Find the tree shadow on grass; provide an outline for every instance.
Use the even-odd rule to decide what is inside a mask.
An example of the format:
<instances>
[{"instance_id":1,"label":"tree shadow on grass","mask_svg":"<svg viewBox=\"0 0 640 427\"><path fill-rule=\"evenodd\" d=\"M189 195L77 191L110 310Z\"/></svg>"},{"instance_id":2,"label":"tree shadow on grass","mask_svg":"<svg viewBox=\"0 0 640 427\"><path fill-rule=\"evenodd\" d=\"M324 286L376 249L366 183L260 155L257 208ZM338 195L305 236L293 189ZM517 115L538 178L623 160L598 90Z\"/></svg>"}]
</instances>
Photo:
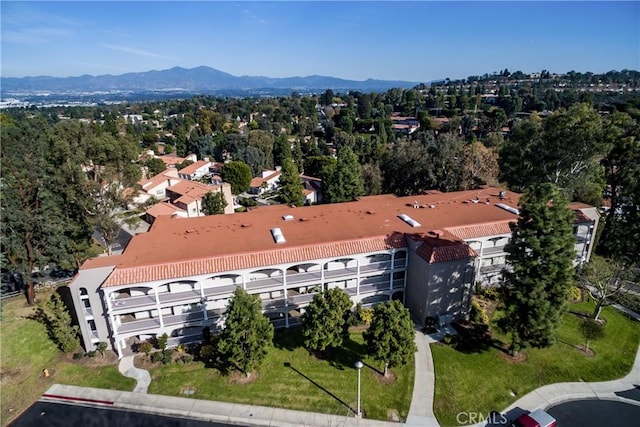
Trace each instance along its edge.
<instances>
[{"instance_id":1,"label":"tree shadow on grass","mask_svg":"<svg viewBox=\"0 0 640 427\"><path fill-rule=\"evenodd\" d=\"M289 368L307 380L316 387L321 390L334 399L351 412L356 414L356 410L344 401L327 389L315 381L293 366L288 362L284 362L284 366Z\"/></svg>"},{"instance_id":2,"label":"tree shadow on grass","mask_svg":"<svg viewBox=\"0 0 640 427\"><path fill-rule=\"evenodd\" d=\"M331 366L342 371L346 368L353 369L357 361L362 361L364 353L366 355L366 348L363 344L353 341L349 336L345 337L341 346L337 348L334 348L323 354L323 358L329 362Z\"/></svg>"},{"instance_id":3,"label":"tree shadow on grass","mask_svg":"<svg viewBox=\"0 0 640 427\"><path fill-rule=\"evenodd\" d=\"M500 340L494 338L491 334L487 325L478 323L466 322L453 325L458 333L454 347L458 351L467 354L486 352L491 348L497 349L502 352L508 353L508 350Z\"/></svg>"},{"instance_id":4,"label":"tree shadow on grass","mask_svg":"<svg viewBox=\"0 0 640 427\"><path fill-rule=\"evenodd\" d=\"M300 326L295 326L290 328L282 329L278 329L274 331L274 336L273 343L274 347L283 350L294 351L295 349L304 347L304 343L303 339L302 330Z\"/></svg>"}]
</instances>

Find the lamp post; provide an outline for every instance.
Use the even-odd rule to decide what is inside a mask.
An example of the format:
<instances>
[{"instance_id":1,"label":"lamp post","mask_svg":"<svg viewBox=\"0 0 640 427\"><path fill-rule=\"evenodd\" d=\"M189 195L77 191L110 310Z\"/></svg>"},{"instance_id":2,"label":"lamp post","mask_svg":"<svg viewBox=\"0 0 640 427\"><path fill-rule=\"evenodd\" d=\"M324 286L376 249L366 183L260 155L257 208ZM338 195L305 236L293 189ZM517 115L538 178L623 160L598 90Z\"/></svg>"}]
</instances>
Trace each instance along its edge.
<instances>
[{"instance_id":1,"label":"lamp post","mask_svg":"<svg viewBox=\"0 0 640 427\"><path fill-rule=\"evenodd\" d=\"M360 401L361 379L361 369L364 365L361 361L357 361L355 364L358 373L357 394L357 409L356 416L357 418L361 418L362 414L361 415Z\"/></svg>"}]
</instances>

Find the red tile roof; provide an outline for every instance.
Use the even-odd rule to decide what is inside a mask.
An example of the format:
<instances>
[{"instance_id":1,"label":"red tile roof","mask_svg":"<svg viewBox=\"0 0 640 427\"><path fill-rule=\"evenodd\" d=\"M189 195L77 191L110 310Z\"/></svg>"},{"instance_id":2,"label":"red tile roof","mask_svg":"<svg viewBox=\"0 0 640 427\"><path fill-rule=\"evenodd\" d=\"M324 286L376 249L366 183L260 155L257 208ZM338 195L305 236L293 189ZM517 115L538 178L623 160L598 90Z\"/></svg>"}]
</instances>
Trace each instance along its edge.
<instances>
[{"instance_id":1,"label":"red tile roof","mask_svg":"<svg viewBox=\"0 0 640 427\"><path fill-rule=\"evenodd\" d=\"M174 213L179 212L185 213L184 210L176 206L163 202L154 205L147 209L146 212L149 215L155 218L159 216L173 215Z\"/></svg>"},{"instance_id":2,"label":"red tile roof","mask_svg":"<svg viewBox=\"0 0 640 427\"><path fill-rule=\"evenodd\" d=\"M172 263L120 268L118 267L105 282L103 286L108 287L157 280L164 280L177 277L184 277L202 274L210 274L241 269L253 268L257 269L261 267L284 263L292 263L332 257L347 256L367 252L405 247L406 243L403 234L395 233L390 236L380 236L363 239L328 243L321 245L311 245L287 248L279 250L234 254L212 258L195 259Z\"/></svg>"},{"instance_id":3,"label":"red tile roof","mask_svg":"<svg viewBox=\"0 0 640 427\"><path fill-rule=\"evenodd\" d=\"M435 263L446 262L478 256L476 252L464 242L456 240L450 240L446 238L426 237L422 237L423 244L417 249L416 254L429 263Z\"/></svg>"},{"instance_id":4,"label":"red tile roof","mask_svg":"<svg viewBox=\"0 0 640 427\"><path fill-rule=\"evenodd\" d=\"M200 160L184 168L179 170L179 173L185 175L192 175L198 170L204 167L208 167L211 162L203 160Z\"/></svg>"},{"instance_id":5,"label":"red tile roof","mask_svg":"<svg viewBox=\"0 0 640 427\"><path fill-rule=\"evenodd\" d=\"M104 285L113 286L142 281L216 272L345 255L405 246L404 235L419 234L430 237L428 233L433 230L445 230L440 240L454 241L470 236L478 237L509 233L508 224L516 219L516 215L496 206L499 202L518 207L519 194L507 191L504 200L498 197L499 189L490 187L479 190L398 197L391 195L368 196L354 202L296 207L281 205L260 207L241 214L209 216L177 220L163 216L158 218L148 232L134 236L121 256L112 262L118 266ZM433 246L430 253L424 247L422 255L433 262L474 255L461 241L449 246ZM276 244L270 232L273 227L280 227L287 242ZM421 224L415 228L397 217L404 213ZM289 221L282 219L287 214L295 218ZM478 196L484 203L471 203ZM420 208L414 208L415 201Z\"/></svg>"},{"instance_id":6,"label":"red tile roof","mask_svg":"<svg viewBox=\"0 0 640 427\"><path fill-rule=\"evenodd\" d=\"M511 234L511 230L509 224L513 222L516 222L517 218L514 218L514 220L510 221L509 220L495 223L476 224L468 226L458 227L448 227L446 230L457 237L464 240L486 236L505 234Z\"/></svg>"}]
</instances>

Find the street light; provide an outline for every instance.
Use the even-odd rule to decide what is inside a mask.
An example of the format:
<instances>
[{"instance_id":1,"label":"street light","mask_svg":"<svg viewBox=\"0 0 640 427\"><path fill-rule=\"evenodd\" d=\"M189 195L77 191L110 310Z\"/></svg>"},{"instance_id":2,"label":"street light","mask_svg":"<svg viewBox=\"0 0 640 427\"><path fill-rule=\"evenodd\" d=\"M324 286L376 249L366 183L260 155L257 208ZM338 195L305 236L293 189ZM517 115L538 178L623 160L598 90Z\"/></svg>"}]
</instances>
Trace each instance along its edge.
<instances>
[{"instance_id":1,"label":"street light","mask_svg":"<svg viewBox=\"0 0 640 427\"><path fill-rule=\"evenodd\" d=\"M357 361L355 364L358 373L357 394L357 408L356 417L359 418L362 416L360 406L360 400L361 378L361 369L364 365L361 361Z\"/></svg>"}]
</instances>

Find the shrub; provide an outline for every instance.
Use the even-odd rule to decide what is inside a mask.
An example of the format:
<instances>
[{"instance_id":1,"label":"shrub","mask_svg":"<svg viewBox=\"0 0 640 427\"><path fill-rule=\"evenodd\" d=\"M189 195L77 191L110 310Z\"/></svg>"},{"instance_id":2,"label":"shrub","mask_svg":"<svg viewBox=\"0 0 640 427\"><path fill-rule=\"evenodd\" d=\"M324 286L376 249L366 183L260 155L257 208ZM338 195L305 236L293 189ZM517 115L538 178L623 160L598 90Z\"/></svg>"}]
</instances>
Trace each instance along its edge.
<instances>
[{"instance_id":1,"label":"shrub","mask_svg":"<svg viewBox=\"0 0 640 427\"><path fill-rule=\"evenodd\" d=\"M569 300L572 301L580 301L582 298L582 292L580 288L576 286L572 286L570 289L569 296Z\"/></svg>"},{"instance_id":2,"label":"shrub","mask_svg":"<svg viewBox=\"0 0 640 427\"><path fill-rule=\"evenodd\" d=\"M78 360L82 359L85 355L83 352L77 352L73 354L73 360Z\"/></svg>"},{"instance_id":3,"label":"shrub","mask_svg":"<svg viewBox=\"0 0 640 427\"><path fill-rule=\"evenodd\" d=\"M90 350L92 351L87 352L87 357L92 358L96 356L97 352L94 350Z\"/></svg>"},{"instance_id":4,"label":"shrub","mask_svg":"<svg viewBox=\"0 0 640 427\"><path fill-rule=\"evenodd\" d=\"M374 310L370 308L366 308L361 311L360 316L362 323L365 324L370 325L373 319L374 314Z\"/></svg>"},{"instance_id":5,"label":"shrub","mask_svg":"<svg viewBox=\"0 0 640 427\"><path fill-rule=\"evenodd\" d=\"M149 356L149 355L153 349L153 347L152 343L148 341L145 341L139 345L138 350L144 353L145 353L145 355Z\"/></svg>"},{"instance_id":6,"label":"shrub","mask_svg":"<svg viewBox=\"0 0 640 427\"><path fill-rule=\"evenodd\" d=\"M470 320L475 323L485 324L489 324L489 318L487 314L485 309L475 300L473 300L471 305L470 316Z\"/></svg>"},{"instance_id":7,"label":"shrub","mask_svg":"<svg viewBox=\"0 0 640 427\"><path fill-rule=\"evenodd\" d=\"M157 363L162 361L163 355L161 351L156 352L152 353L150 358L152 363Z\"/></svg>"},{"instance_id":8,"label":"shrub","mask_svg":"<svg viewBox=\"0 0 640 427\"><path fill-rule=\"evenodd\" d=\"M166 350L161 351L161 362L166 365L166 364L170 364L173 360L173 358L174 350L170 349Z\"/></svg>"},{"instance_id":9,"label":"shrub","mask_svg":"<svg viewBox=\"0 0 640 427\"><path fill-rule=\"evenodd\" d=\"M102 355L100 356L104 356L104 354L108 346L106 342L98 342L96 350Z\"/></svg>"},{"instance_id":10,"label":"shrub","mask_svg":"<svg viewBox=\"0 0 640 427\"><path fill-rule=\"evenodd\" d=\"M444 343L450 345L448 344L452 344L454 340L454 337L450 334L447 333L443 338Z\"/></svg>"},{"instance_id":11,"label":"shrub","mask_svg":"<svg viewBox=\"0 0 640 427\"><path fill-rule=\"evenodd\" d=\"M490 300L498 300L500 297L500 292L498 288L499 287L492 286L491 287L487 287L483 288L480 294L481 295L486 298Z\"/></svg>"},{"instance_id":12,"label":"shrub","mask_svg":"<svg viewBox=\"0 0 640 427\"><path fill-rule=\"evenodd\" d=\"M164 351L165 349L166 351L168 340L168 335L165 333L156 338L157 348Z\"/></svg>"}]
</instances>

